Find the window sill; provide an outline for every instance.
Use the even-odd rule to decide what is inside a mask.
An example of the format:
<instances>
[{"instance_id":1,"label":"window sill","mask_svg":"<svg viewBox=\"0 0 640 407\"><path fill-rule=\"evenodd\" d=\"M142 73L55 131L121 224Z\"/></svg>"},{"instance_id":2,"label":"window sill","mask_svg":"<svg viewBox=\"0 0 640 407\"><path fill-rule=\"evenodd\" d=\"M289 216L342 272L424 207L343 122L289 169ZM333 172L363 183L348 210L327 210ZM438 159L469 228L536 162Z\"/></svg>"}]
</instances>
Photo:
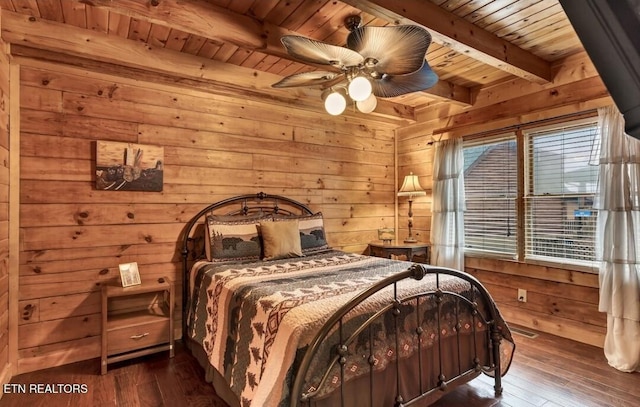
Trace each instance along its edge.
<instances>
[{"instance_id":1,"label":"window sill","mask_svg":"<svg viewBox=\"0 0 640 407\"><path fill-rule=\"evenodd\" d=\"M565 270L575 271L592 274L598 274L599 271L597 266L582 265L573 263L565 263L535 259L527 259L522 261L509 257L477 253L465 253L465 258L484 259L498 260L506 262L532 265Z\"/></svg>"},{"instance_id":2,"label":"window sill","mask_svg":"<svg viewBox=\"0 0 640 407\"><path fill-rule=\"evenodd\" d=\"M534 259L527 259L522 263L548 267L566 270L578 271L593 274L597 274L599 271L597 266L592 266L584 264L568 263L557 262L544 260Z\"/></svg>"}]
</instances>

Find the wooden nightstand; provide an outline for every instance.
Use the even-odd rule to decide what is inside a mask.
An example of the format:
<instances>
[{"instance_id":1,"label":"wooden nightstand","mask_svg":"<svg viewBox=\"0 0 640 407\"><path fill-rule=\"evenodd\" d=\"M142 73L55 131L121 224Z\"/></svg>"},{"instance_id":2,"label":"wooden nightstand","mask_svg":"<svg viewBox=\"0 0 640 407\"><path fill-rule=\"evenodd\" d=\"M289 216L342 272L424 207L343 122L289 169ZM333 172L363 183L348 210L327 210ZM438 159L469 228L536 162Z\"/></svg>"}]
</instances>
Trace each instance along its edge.
<instances>
[{"instance_id":1,"label":"wooden nightstand","mask_svg":"<svg viewBox=\"0 0 640 407\"><path fill-rule=\"evenodd\" d=\"M174 330L173 326L174 294L174 285L168 278L161 278L156 280L144 281L139 285L124 287L113 285L106 285L102 287L102 338L101 373L106 374L108 364L133 358L169 349L169 356L174 357Z\"/></svg>"},{"instance_id":2,"label":"wooden nightstand","mask_svg":"<svg viewBox=\"0 0 640 407\"><path fill-rule=\"evenodd\" d=\"M381 241L373 241L375 242L370 242L368 248L370 256L389 258L396 256L404 255L408 261L413 261L414 257L422 257L422 263L430 264L430 245L426 243L384 243Z\"/></svg>"}]
</instances>

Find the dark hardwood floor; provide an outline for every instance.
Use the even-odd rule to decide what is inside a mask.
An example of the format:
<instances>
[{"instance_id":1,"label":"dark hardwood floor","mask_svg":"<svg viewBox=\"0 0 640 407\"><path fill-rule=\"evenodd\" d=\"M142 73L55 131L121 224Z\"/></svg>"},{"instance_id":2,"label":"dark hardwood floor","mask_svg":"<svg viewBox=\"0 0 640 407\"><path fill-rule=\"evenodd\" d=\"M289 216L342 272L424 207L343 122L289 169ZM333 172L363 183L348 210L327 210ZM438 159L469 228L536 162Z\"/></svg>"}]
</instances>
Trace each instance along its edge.
<instances>
[{"instance_id":1,"label":"dark hardwood floor","mask_svg":"<svg viewBox=\"0 0 640 407\"><path fill-rule=\"evenodd\" d=\"M433 405L439 407L484 407L497 406L508 407L582 407L595 406L636 407L640 405L640 374L622 373L608 366L601 349L550 335L541 334L533 340L519 334L515 336L517 346L515 358L510 370L504 378L504 394L499 398L493 398L492 379L481 376L470 383L459 387ZM5 392L0 400L1 407L62 406L82 407L109 406L203 406L227 407L216 395L211 386L204 381L202 370L195 361L182 347L178 346L175 358L169 361L166 352L112 365L105 377L99 374L99 360L96 359L17 376L11 382L14 388L19 384L26 385L27 394ZM61 384L86 385L86 394L28 394L30 385Z\"/></svg>"}]
</instances>

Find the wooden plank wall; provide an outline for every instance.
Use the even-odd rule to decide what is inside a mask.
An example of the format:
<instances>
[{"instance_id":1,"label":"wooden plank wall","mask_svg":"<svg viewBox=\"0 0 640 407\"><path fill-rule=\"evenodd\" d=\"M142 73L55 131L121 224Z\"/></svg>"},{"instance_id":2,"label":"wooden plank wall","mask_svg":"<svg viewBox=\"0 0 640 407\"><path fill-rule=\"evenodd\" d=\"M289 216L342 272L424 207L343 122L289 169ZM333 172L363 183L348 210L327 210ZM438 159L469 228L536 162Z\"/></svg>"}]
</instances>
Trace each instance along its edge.
<instances>
[{"instance_id":1,"label":"wooden plank wall","mask_svg":"<svg viewBox=\"0 0 640 407\"><path fill-rule=\"evenodd\" d=\"M420 242L430 242L431 210L433 177L433 149L429 132L420 130L420 126L416 126L398 130L397 158L398 162L398 189L401 187L405 176L412 172L417 175L421 186L426 192L426 196L414 197L412 205L413 219L412 235ZM398 197L398 241L408 237L408 197ZM407 137L412 131L417 131L417 134Z\"/></svg>"},{"instance_id":2,"label":"wooden plank wall","mask_svg":"<svg viewBox=\"0 0 640 407\"><path fill-rule=\"evenodd\" d=\"M10 285L9 270L9 226L10 162L9 112L10 108L10 68L9 57L6 44L0 40L0 170L0 384L4 384L11 378L12 370L9 352L9 328L10 324L9 309L9 289Z\"/></svg>"},{"instance_id":3,"label":"wooden plank wall","mask_svg":"<svg viewBox=\"0 0 640 407\"><path fill-rule=\"evenodd\" d=\"M419 124L404 127L398 130L398 183L409 170L419 175L422 186L430 191L432 187L432 173L434 146L431 142L452 137L461 137L495 131L511 126L592 110L613 103L586 54L576 54L554 64L554 82L543 86L517 79L490 87L474 95L475 105L467 110L448 104L436 105L418 112ZM598 283L596 274L567 269L538 266L516 262L466 257L466 270L478 277L495 297L507 321L598 346L603 346L606 323L606 316L597 311ZM418 199L414 216L416 233L428 242L431 225L429 195ZM519 304L516 300L518 287L528 290L528 302ZM400 199L399 226L407 225L406 208Z\"/></svg>"},{"instance_id":4,"label":"wooden plank wall","mask_svg":"<svg viewBox=\"0 0 640 407\"><path fill-rule=\"evenodd\" d=\"M22 245L19 284L19 310L23 315L19 327L19 372L26 372L100 356L99 284L118 275L118 263L137 261L143 277L167 276L180 281L180 257L177 242L186 221L205 205L230 196L261 191L293 197L324 213L330 245L349 251L362 252L381 226L394 224L394 129L380 123L329 115L240 98L106 74L23 58L21 62L21 196L20 201ZM165 157L163 192L100 191L94 188L95 140L163 145Z\"/></svg>"}]
</instances>

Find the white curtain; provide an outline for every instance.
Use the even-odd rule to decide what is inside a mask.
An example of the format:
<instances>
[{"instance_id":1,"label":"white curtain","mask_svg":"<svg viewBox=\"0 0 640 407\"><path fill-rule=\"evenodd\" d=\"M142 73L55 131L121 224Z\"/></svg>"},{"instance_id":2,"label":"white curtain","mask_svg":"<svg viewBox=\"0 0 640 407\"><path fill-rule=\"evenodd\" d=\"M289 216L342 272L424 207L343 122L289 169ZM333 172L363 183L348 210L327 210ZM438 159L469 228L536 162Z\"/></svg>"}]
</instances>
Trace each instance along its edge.
<instances>
[{"instance_id":1,"label":"white curtain","mask_svg":"<svg viewBox=\"0 0 640 407\"><path fill-rule=\"evenodd\" d=\"M596 253L600 261L599 278L600 291L599 310L607 313L607 330L604 348L604 352L609 364L616 369L629 372L640 371L640 201L640 141L630 137L624 133L624 119L614 106L598 109L601 139L599 179L599 196L594 204L598 211Z\"/></svg>"},{"instance_id":2,"label":"white curtain","mask_svg":"<svg viewBox=\"0 0 640 407\"><path fill-rule=\"evenodd\" d=\"M436 142L433 172L433 195L431 232L430 236L431 246L431 263L438 266L454 268L460 270L464 270L464 220L463 215L465 198L464 197L464 179L463 175L464 161L462 142L460 138Z\"/></svg>"}]
</instances>

